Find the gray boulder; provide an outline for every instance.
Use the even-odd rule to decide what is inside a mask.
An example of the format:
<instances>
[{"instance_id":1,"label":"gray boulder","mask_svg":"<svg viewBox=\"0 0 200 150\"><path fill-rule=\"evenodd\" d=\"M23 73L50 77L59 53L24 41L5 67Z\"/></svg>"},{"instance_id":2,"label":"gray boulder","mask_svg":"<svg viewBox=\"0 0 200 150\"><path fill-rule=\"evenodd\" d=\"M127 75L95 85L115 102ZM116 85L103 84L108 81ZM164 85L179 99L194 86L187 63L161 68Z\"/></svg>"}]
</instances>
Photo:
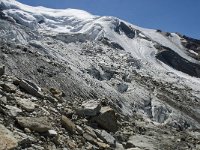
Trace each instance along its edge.
<instances>
[{"instance_id":1,"label":"gray boulder","mask_svg":"<svg viewBox=\"0 0 200 150\"><path fill-rule=\"evenodd\" d=\"M41 93L40 94L41 89L34 83L30 81L26 80L20 80L19 85L20 87L30 94L34 96L42 98L43 97Z\"/></svg>"},{"instance_id":2,"label":"gray boulder","mask_svg":"<svg viewBox=\"0 0 200 150\"><path fill-rule=\"evenodd\" d=\"M51 124L49 123L47 118L45 117L33 118L35 117L17 117L17 119L16 117L17 121L21 127L22 126L24 128L28 128L34 131L39 132L46 132L51 129Z\"/></svg>"},{"instance_id":3,"label":"gray boulder","mask_svg":"<svg viewBox=\"0 0 200 150\"><path fill-rule=\"evenodd\" d=\"M96 116L99 112L101 108L100 102L93 100L89 100L91 101L84 102L82 103L81 108L79 108L77 112L79 115L88 116Z\"/></svg>"},{"instance_id":4,"label":"gray boulder","mask_svg":"<svg viewBox=\"0 0 200 150\"><path fill-rule=\"evenodd\" d=\"M70 119L63 115L61 118L61 120L63 127L69 131L69 132L74 133L76 129L76 126Z\"/></svg>"},{"instance_id":5,"label":"gray boulder","mask_svg":"<svg viewBox=\"0 0 200 150\"><path fill-rule=\"evenodd\" d=\"M14 137L13 133L10 131L4 126L0 124L0 150L11 150L17 148L18 144L18 142Z\"/></svg>"},{"instance_id":6,"label":"gray boulder","mask_svg":"<svg viewBox=\"0 0 200 150\"><path fill-rule=\"evenodd\" d=\"M114 146L116 142L115 138L110 134L104 130L100 130L96 129L97 130L94 130L97 136L106 143L112 146Z\"/></svg>"},{"instance_id":7,"label":"gray boulder","mask_svg":"<svg viewBox=\"0 0 200 150\"><path fill-rule=\"evenodd\" d=\"M99 116L93 118L93 122L94 120L98 125L104 129L112 132L116 132L118 129L117 118L113 109L107 106L105 107L103 107L101 108Z\"/></svg>"},{"instance_id":8,"label":"gray boulder","mask_svg":"<svg viewBox=\"0 0 200 150\"><path fill-rule=\"evenodd\" d=\"M5 106L7 110L8 108L8 111L9 115L15 117L20 113L22 113L22 110L14 106L6 105L7 106Z\"/></svg>"},{"instance_id":9,"label":"gray boulder","mask_svg":"<svg viewBox=\"0 0 200 150\"><path fill-rule=\"evenodd\" d=\"M17 103L25 110L29 112L30 112L34 111L36 104L31 101L28 99L16 98Z\"/></svg>"}]
</instances>

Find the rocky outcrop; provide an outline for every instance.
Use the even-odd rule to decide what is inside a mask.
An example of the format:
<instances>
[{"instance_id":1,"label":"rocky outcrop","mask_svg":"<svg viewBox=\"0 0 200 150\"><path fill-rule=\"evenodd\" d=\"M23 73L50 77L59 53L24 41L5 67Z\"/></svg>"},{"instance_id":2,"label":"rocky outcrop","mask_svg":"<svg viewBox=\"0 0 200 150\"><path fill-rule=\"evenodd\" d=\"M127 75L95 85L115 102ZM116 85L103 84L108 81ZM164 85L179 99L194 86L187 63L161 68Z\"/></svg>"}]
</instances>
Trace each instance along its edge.
<instances>
[{"instance_id":1,"label":"rocky outcrop","mask_svg":"<svg viewBox=\"0 0 200 150\"><path fill-rule=\"evenodd\" d=\"M175 69L187 74L188 74L195 77L200 77L200 65L190 62L187 60L183 58L175 52L169 49L165 50L161 52L156 55L156 58L168 65L174 68Z\"/></svg>"},{"instance_id":2,"label":"rocky outcrop","mask_svg":"<svg viewBox=\"0 0 200 150\"><path fill-rule=\"evenodd\" d=\"M119 35L121 31L122 32L128 37L132 39L135 37L135 32L131 27L127 26L124 22L120 22L118 26L116 27L115 32L119 33Z\"/></svg>"}]
</instances>

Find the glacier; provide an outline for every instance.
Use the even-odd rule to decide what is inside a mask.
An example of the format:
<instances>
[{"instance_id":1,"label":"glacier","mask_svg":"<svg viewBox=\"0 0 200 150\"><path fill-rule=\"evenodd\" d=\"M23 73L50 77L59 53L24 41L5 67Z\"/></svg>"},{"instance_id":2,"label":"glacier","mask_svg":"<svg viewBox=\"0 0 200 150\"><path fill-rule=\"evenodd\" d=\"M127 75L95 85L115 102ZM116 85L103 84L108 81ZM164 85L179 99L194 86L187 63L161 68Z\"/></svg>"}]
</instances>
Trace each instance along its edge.
<instances>
[{"instance_id":1,"label":"glacier","mask_svg":"<svg viewBox=\"0 0 200 150\"><path fill-rule=\"evenodd\" d=\"M169 33L152 29L147 29L139 27L117 18L109 16L96 16L82 10L70 9L53 9L41 7L34 7L22 4L13 0L0 0L0 4L1 16L10 23L9 28L1 27L1 31L0 36L2 40L17 43L37 49L38 55L44 55L47 60L52 59L61 64L69 65L74 74L75 80L79 81L84 85L80 88L89 87L96 90L98 95L110 97L116 101L114 105L119 103L118 109L127 115L132 115L135 111L144 115L145 119L162 124L172 124L181 120L187 120L192 127L200 128L199 105L196 104L200 101L200 62L191 54L199 55L199 53L185 47L182 43L187 40L181 35L177 33ZM163 51L173 56L177 56L167 64L157 57L159 53L164 55ZM183 95L189 99L188 102L181 103L173 96L177 94L181 99ZM186 66L180 67L183 61ZM191 71L188 67L194 66ZM33 79L39 82L35 76ZM197 103L191 102L195 99ZM81 80L86 80L83 84ZM11 66L14 65L7 63Z\"/></svg>"}]
</instances>

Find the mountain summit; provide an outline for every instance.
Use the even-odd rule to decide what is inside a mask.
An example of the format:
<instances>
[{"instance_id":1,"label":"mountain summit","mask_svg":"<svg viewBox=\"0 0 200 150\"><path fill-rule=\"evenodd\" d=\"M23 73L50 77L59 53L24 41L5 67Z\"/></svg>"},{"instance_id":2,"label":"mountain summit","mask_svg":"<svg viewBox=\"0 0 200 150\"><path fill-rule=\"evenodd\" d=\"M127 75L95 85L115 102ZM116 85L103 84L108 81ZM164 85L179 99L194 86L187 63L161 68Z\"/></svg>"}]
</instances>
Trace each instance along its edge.
<instances>
[{"instance_id":1,"label":"mountain summit","mask_svg":"<svg viewBox=\"0 0 200 150\"><path fill-rule=\"evenodd\" d=\"M0 35L1 39L0 58L0 82L0 136L4 137L0 141L0 149L23 149L125 149L198 149L199 145L200 113L200 40L194 39L178 33L170 33L159 30L147 29L136 26L115 17L101 16L96 16L82 10L70 9L52 9L41 7L34 7L25 5L13 0L0 0Z\"/></svg>"}]
</instances>

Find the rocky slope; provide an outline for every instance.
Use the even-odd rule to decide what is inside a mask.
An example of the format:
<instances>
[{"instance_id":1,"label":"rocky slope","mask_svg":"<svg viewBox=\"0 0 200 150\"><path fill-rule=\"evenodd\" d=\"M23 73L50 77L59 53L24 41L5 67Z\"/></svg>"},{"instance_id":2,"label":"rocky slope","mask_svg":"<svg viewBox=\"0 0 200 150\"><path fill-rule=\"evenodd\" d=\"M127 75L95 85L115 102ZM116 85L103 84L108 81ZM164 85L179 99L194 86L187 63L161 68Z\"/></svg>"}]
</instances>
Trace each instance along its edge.
<instances>
[{"instance_id":1,"label":"rocky slope","mask_svg":"<svg viewBox=\"0 0 200 150\"><path fill-rule=\"evenodd\" d=\"M0 0L0 62L1 66L0 71L0 137L0 149L84 149L200 149L200 135L199 131L200 125L200 84L199 41L176 33L169 33L137 27L117 18L95 16L83 11L70 9L62 10L56 10L40 7L27 6L12 0Z\"/></svg>"}]
</instances>

